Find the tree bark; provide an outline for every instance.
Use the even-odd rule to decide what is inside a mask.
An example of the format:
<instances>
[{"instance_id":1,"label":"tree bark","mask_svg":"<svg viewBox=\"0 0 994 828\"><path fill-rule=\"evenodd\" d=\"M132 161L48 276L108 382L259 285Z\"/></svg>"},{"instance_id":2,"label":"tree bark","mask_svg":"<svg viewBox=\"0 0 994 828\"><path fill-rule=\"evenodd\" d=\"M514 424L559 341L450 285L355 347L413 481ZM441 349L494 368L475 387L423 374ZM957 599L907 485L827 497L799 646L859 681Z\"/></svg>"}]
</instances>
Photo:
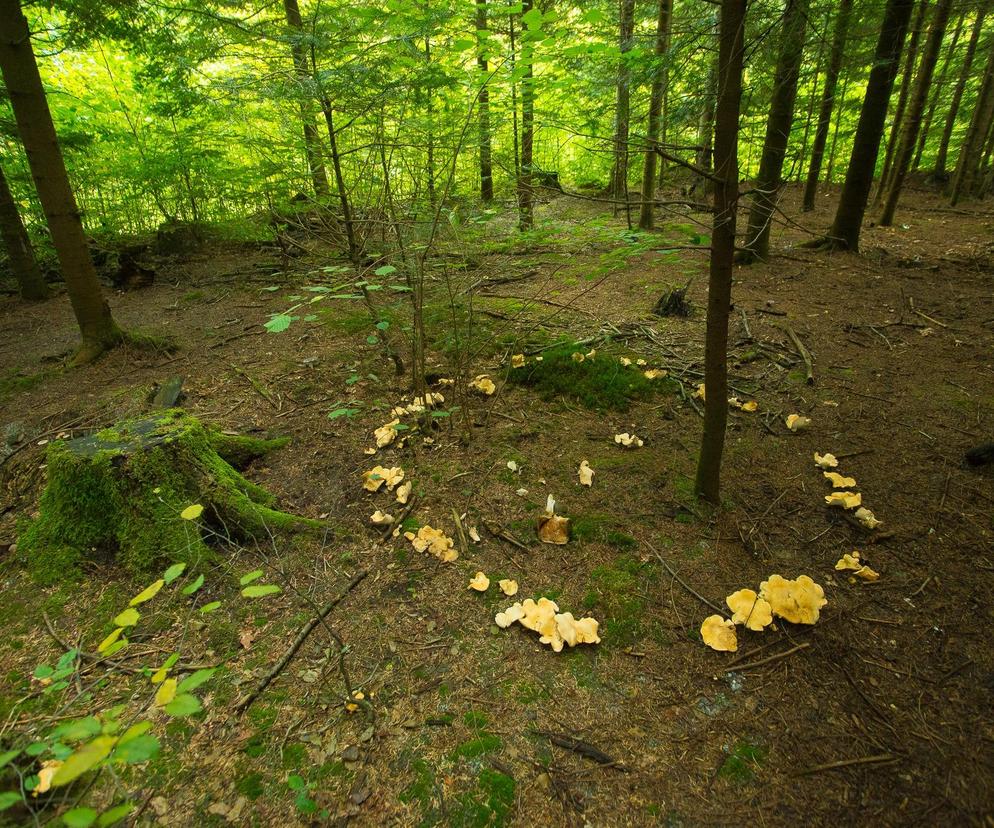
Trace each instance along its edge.
<instances>
[{"instance_id":1,"label":"tree bark","mask_svg":"<svg viewBox=\"0 0 994 828\"><path fill-rule=\"evenodd\" d=\"M836 150L838 143L838 136L843 112L844 108L843 105L846 99L850 82L850 78L847 74L843 79L841 95L839 97L839 105L835 107L836 111L835 115L835 119L829 151L828 163L825 178L828 184L832 184L835 168Z\"/></svg>"},{"instance_id":2,"label":"tree bark","mask_svg":"<svg viewBox=\"0 0 994 828\"><path fill-rule=\"evenodd\" d=\"M933 90L928 108L919 131L919 137L915 154L911 167L912 170L918 170L938 103L946 84L950 64L959 42L965 22L966 13L964 12L959 15L952 39L947 49L939 75L933 85Z\"/></svg>"},{"instance_id":3,"label":"tree bark","mask_svg":"<svg viewBox=\"0 0 994 828\"><path fill-rule=\"evenodd\" d=\"M91 361L123 339L123 333L115 323L103 294L89 252L80 216L70 184L36 61L31 45L27 21L21 10L19 0L0 0L0 70L9 95L19 135L27 155L29 165L60 263L72 307L80 329L82 342L74 357L75 365Z\"/></svg>"},{"instance_id":4,"label":"tree bark","mask_svg":"<svg viewBox=\"0 0 994 828\"><path fill-rule=\"evenodd\" d=\"M775 73L773 92L758 175L753 185L754 191L745 243L739 259L744 263L766 259L769 253L770 224L783 183L782 171L792 124L810 0L787 0L783 18L781 46Z\"/></svg>"},{"instance_id":5,"label":"tree bark","mask_svg":"<svg viewBox=\"0 0 994 828\"><path fill-rule=\"evenodd\" d=\"M477 62L482 86L478 97L479 119L479 136L480 146L479 153L481 200L485 203L492 202L494 195L493 187L492 146L490 120L488 76L489 71L487 57L485 51L485 35L479 35ZM478 32L486 32L488 27L487 8L487 0L476 0L476 27Z\"/></svg>"},{"instance_id":6,"label":"tree bark","mask_svg":"<svg viewBox=\"0 0 994 828\"><path fill-rule=\"evenodd\" d=\"M614 138L614 158L611 176L611 196L616 199L627 199L628 181L628 145L630 126L630 104L631 70L626 59L626 54L632 49L633 43L635 0L620 0L619 21L621 58L619 62L616 90L616 100ZM617 204L614 210L617 214Z\"/></svg>"},{"instance_id":7,"label":"tree bark","mask_svg":"<svg viewBox=\"0 0 994 828\"><path fill-rule=\"evenodd\" d=\"M933 175L940 179L945 177L949 146L964 92L967 84L978 45L984 19L986 15L987 7L984 3L978 11L964 58L960 75L956 85L947 115L934 166Z\"/></svg>"},{"instance_id":8,"label":"tree bark","mask_svg":"<svg viewBox=\"0 0 994 828\"><path fill-rule=\"evenodd\" d=\"M300 88L299 112L303 132L305 155L315 194L319 198L329 195L329 188L326 170L321 160L320 143L310 102L309 90L312 80L308 68L304 46L300 39L303 33L302 19L297 0L284 0L285 15L291 38L291 55L295 72Z\"/></svg>"},{"instance_id":9,"label":"tree bark","mask_svg":"<svg viewBox=\"0 0 994 828\"><path fill-rule=\"evenodd\" d=\"M669 29L672 11L672 0L659 0L655 49L656 66L651 87L647 129L647 144L644 162L639 227L644 230L652 230L654 225L654 210L656 179L656 153L652 146L658 141L660 130L660 118L662 111L665 76L665 64Z\"/></svg>"},{"instance_id":10,"label":"tree bark","mask_svg":"<svg viewBox=\"0 0 994 828\"><path fill-rule=\"evenodd\" d=\"M742 86L745 17L747 0L722 0L720 14L718 91L715 130L715 168L714 217L712 234L705 353L705 416L695 487L698 496L717 504L720 498L720 474L728 412L727 361L728 324L734 254L738 189L738 171L737 148Z\"/></svg>"},{"instance_id":11,"label":"tree bark","mask_svg":"<svg viewBox=\"0 0 994 828\"><path fill-rule=\"evenodd\" d=\"M858 251L860 235L887 114L888 104L897 72L904 40L915 0L888 0L867 84L845 180L834 220L825 242L829 247Z\"/></svg>"},{"instance_id":12,"label":"tree bark","mask_svg":"<svg viewBox=\"0 0 994 828\"><path fill-rule=\"evenodd\" d=\"M840 0L839 9L836 17L829 64L826 74L818 120L811 152L811 156L803 198L803 211L814 210L818 185L835 101L835 95L844 56L852 7L852 0Z\"/></svg>"},{"instance_id":13,"label":"tree bark","mask_svg":"<svg viewBox=\"0 0 994 828\"><path fill-rule=\"evenodd\" d=\"M892 172L884 205L878 224L882 226L891 226L902 187L913 155L930 86L941 48L951 9L951 0L938 0L923 52L922 58L900 137L900 142L894 156Z\"/></svg>"},{"instance_id":14,"label":"tree bark","mask_svg":"<svg viewBox=\"0 0 994 828\"><path fill-rule=\"evenodd\" d=\"M994 49L992 49L985 70L983 79L969 127L961 145L957 163L950 189L950 203L953 207L963 198L970 196L981 159L988 132L994 119Z\"/></svg>"},{"instance_id":15,"label":"tree bark","mask_svg":"<svg viewBox=\"0 0 994 828\"><path fill-rule=\"evenodd\" d=\"M874 205L879 205L883 195L889 185L894 153L899 139L916 64L918 51L918 44L930 0L920 0L910 35L897 106L891 124L891 128L886 146L884 164L874 199Z\"/></svg>"},{"instance_id":16,"label":"tree bark","mask_svg":"<svg viewBox=\"0 0 994 828\"><path fill-rule=\"evenodd\" d=\"M521 60L526 65L521 87L521 152L520 171L518 182L519 229L523 231L531 230L534 224L533 185L532 167L533 161L534 110L533 42L528 37L530 32L526 30L522 36ZM523 0L522 15L528 14L533 6L532 0Z\"/></svg>"},{"instance_id":17,"label":"tree bark","mask_svg":"<svg viewBox=\"0 0 994 828\"><path fill-rule=\"evenodd\" d=\"M0 235L7 251L11 269L18 285L21 298L28 301L40 301L49 298L50 290L39 269L31 243L2 169L0 167Z\"/></svg>"}]
</instances>

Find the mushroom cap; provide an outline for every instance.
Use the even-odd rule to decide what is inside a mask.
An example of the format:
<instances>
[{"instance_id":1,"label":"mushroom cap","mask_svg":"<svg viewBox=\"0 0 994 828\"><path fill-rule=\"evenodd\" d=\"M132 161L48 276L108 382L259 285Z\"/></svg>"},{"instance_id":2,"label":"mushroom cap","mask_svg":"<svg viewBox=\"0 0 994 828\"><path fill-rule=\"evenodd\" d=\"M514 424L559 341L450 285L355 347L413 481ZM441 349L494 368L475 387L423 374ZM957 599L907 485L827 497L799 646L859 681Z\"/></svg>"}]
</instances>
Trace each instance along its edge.
<instances>
[{"instance_id":1,"label":"mushroom cap","mask_svg":"<svg viewBox=\"0 0 994 828\"><path fill-rule=\"evenodd\" d=\"M793 580L785 579L777 573L760 584L760 596L770 603L773 614L789 622L810 625L818 621L821 608L827 604L822 587L815 583L809 576L803 575Z\"/></svg>"},{"instance_id":2,"label":"mushroom cap","mask_svg":"<svg viewBox=\"0 0 994 828\"><path fill-rule=\"evenodd\" d=\"M511 364L512 368L519 368L525 366L525 358L524 354L516 354L511 356Z\"/></svg>"},{"instance_id":3,"label":"mushroom cap","mask_svg":"<svg viewBox=\"0 0 994 828\"><path fill-rule=\"evenodd\" d=\"M380 510L377 510L371 515L370 520L373 524L380 525L390 524L394 522L394 517L391 515Z\"/></svg>"},{"instance_id":4,"label":"mushroom cap","mask_svg":"<svg viewBox=\"0 0 994 828\"><path fill-rule=\"evenodd\" d=\"M381 426L374 430L374 435L376 442L377 448L382 448L392 443L397 436L398 432L396 428L400 423L399 417Z\"/></svg>"},{"instance_id":5,"label":"mushroom cap","mask_svg":"<svg viewBox=\"0 0 994 828\"><path fill-rule=\"evenodd\" d=\"M835 565L835 569L839 571L843 571L847 570L856 571L860 569L862 565L859 559L861 554L855 550L853 552L844 554Z\"/></svg>"},{"instance_id":6,"label":"mushroom cap","mask_svg":"<svg viewBox=\"0 0 994 828\"><path fill-rule=\"evenodd\" d=\"M729 651L733 652L737 650L737 637L734 623L730 620L724 619L721 615L714 614L705 619L700 628L700 633L705 644L715 650L720 651Z\"/></svg>"},{"instance_id":7,"label":"mushroom cap","mask_svg":"<svg viewBox=\"0 0 994 828\"><path fill-rule=\"evenodd\" d=\"M458 552L454 547L454 541L445 535L442 530L432 528L429 524L421 527L416 535L406 531L405 536L412 544L416 551L421 552L427 551L443 562L454 562L458 557Z\"/></svg>"},{"instance_id":8,"label":"mushroom cap","mask_svg":"<svg viewBox=\"0 0 994 828\"><path fill-rule=\"evenodd\" d=\"M499 582L499 586L501 590L506 596L511 597L517 593L519 588L518 583L512 579L501 579Z\"/></svg>"},{"instance_id":9,"label":"mushroom cap","mask_svg":"<svg viewBox=\"0 0 994 828\"><path fill-rule=\"evenodd\" d=\"M524 611L521 602L516 602L508 607L503 611L496 614L494 620L498 627L502 628L506 628L516 621L518 621L524 617Z\"/></svg>"},{"instance_id":10,"label":"mushroom cap","mask_svg":"<svg viewBox=\"0 0 994 828\"><path fill-rule=\"evenodd\" d=\"M412 490L413 485L412 481L408 481L397 487L396 492L396 501L402 505L406 505Z\"/></svg>"},{"instance_id":11,"label":"mushroom cap","mask_svg":"<svg viewBox=\"0 0 994 828\"><path fill-rule=\"evenodd\" d=\"M841 507L847 509L852 509L861 505L861 494L857 492L847 491L834 491L830 494L825 496L825 501L828 506L835 507Z\"/></svg>"},{"instance_id":12,"label":"mushroom cap","mask_svg":"<svg viewBox=\"0 0 994 828\"><path fill-rule=\"evenodd\" d=\"M838 461L834 454L828 453L821 455L814 451L814 462L819 468L826 469L838 467Z\"/></svg>"},{"instance_id":13,"label":"mushroom cap","mask_svg":"<svg viewBox=\"0 0 994 828\"><path fill-rule=\"evenodd\" d=\"M764 599L760 598L756 592L750 589L741 589L726 597L726 603L733 613L731 621L735 624L743 624L749 629L755 631L761 631L772 622L772 610L770 604Z\"/></svg>"},{"instance_id":14,"label":"mushroom cap","mask_svg":"<svg viewBox=\"0 0 994 828\"><path fill-rule=\"evenodd\" d=\"M490 585L490 580L483 571L478 571L474 577L469 581L468 588L481 592L486 591Z\"/></svg>"},{"instance_id":15,"label":"mushroom cap","mask_svg":"<svg viewBox=\"0 0 994 828\"><path fill-rule=\"evenodd\" d=\"M866 528L870 529L874 529L882 523L880 520L876 519L872 511L862 506L855 511L854 516L859 523Z\"/></svg>"},{"instance_id":16,"label":"mushroom cap","mask_svg":"<svg viewBox=\"0 0 994 828\"><path fill-rule=\"evenodd\" d=\"M592 482L595 472L591 467L586 459L581 461L578 472L579 480L581 485L592 486Z\"/></svg>"},{"instance_id":17,"label":"mushroom cap","mask_svg":"<svg viewBox=\"0 0 994 828\"><path fill-rule=\"evenodd\" d=\"M788 429L795 432L799 431L807 427L811 422L810 418L797 414L791 414L786 417L785 423Z\"/></svg>"},{"instance_id":18,"label":"mushroom cap","mask_svg":"<svg viewBox=\"0 0 994 828\"><path fill-rule=\"evenodd\" d=\"M833 487L837 489L856 487L856 481L854 478L844 476L836 472L827 472L823 472L823 476L832 483Z\"/></svg>"},{"instance_id":19,"label":"mushroom cap","mask_svg":"<svg viewBox=\"0 0 994 828\"><path fill-rule=\"evenodd\" d=\"M538 537L543 543L559 545L567 544L569 537L569 519L559 515L551 514L553 515L545 515L539 519L538 526Z\"/></svg>"}]
</instances>

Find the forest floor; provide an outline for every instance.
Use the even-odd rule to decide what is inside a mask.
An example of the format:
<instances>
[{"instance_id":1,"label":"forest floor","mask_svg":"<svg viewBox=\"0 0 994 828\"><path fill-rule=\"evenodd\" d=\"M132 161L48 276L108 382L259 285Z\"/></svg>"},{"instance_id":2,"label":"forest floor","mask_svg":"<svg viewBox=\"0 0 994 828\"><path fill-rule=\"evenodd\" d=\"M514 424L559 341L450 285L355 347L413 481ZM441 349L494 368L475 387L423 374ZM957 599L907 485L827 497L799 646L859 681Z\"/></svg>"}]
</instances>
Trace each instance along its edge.
<instances>
[{"instance_id":1,"label":"forest floor","mask_svg":"<svg viewBox=\"0 0 994 828\"><path fill-rule=\"evenodd\" d=\"M19 424L27 439L4 464L0 486L0 746L50 725L58 700L35 692L34 666L60 656L41 611L63 638L93 652L130 595L145 585L106 560L94 562L82 583L39 587L15 560L16 521L35 512L44 477L44 440L103 427L146 410L155 384L176 373L185 377L185 408L210 424L244 433L289 435L293 441L246 472L290 511L329 521L326 537L278 536L266 547L230 549L197 600L226 599L223 608L192 625L184 608L165 609L148 644L223 668L206 688L204 715L163 726L161 757L124 779L146 823L181 825L352 823L359 825L834 825L989 824L994 817L994 542L994 476L962 465L964 450L994 437L994 213L949 210L931 193L912 192L901 206L896 228L867 228L861 256L797 248L809 235L799 226L776 227L771 262L736 269L731 339L735 393L759 403L756 413L731 410L720 507L707 508L691 492L702 420L689 397L701 381L707 249L654 253L660 246L706 244L690 218L666 217L662 232L646 239L588 204L559 197L540 207L537 232L525 245L511 241L510 216L497 216L475 240L469 268L433 276L426 301L431 372L448 378L488 372L499 388L491 399L440 386L451 416L367 457L373 432L409 392L409 376L396 377L362 302L327 299L280 334L261 327L314 285L336 285L317 253L280 277L263 274L273 255L261 249L219 245L161 266L155 286L111 297L114 314L127 327L168 330L182 346L170 356L122 348L79 370L61 367L77 336L65 296L34 306L0 303L0 425ZM536 355L560 338L670 371L655 393L625 410L588 410L580 400L507 382L511 354ZM739 633L738 653L715 653L700 641L700 623L737 588L755 588L772 573L812 576L829 600L817 624ZM461 545L453 513L483 536L447 565L370 525L373 510L400 512L391 495L363 491L362 473L376 464L403 466L417 499L405 526L440 526ZM493 614L511 603L496 587L498 578L515 578L522 597L552 596L562 610L599 619L602 642L555 653L518 625L498 631ZM371 703L348 712L334 641L319 627L287 667L242 716L232 706L285 653L312 609L334 597L362 569L369 572L328 618L347 648L344 660L352 684ZM867 533L824 504L830 487L812 461L813 452L833 452L883 525ZM543 545L534 534L549 493L574 526L569 545ZM237 599L239 576L258 567L289 588L259 604ZM690 318L652 316L657 297L692 277ZM824 195L818 211L801 215L792 190L783 210L803 227L827 228L836 193ZM408 298L373 295L400 348ZM856 548L881 577L873 583L847 577L834 562ZM448 294L475 305L473 330L452 318ZM813 356L813 385L784 326L790 326ZM141 677L117 675L104 692L121 699ZM619 431L637 432L645 446L626 451L612 440ZM783 423L790 412L811 417L809 428L794 434ZM576 470L583 459L596 471L592 487L580 487ZM478 569L493 581L485 594L466 589Z\"/></svg>"}]
</instances>

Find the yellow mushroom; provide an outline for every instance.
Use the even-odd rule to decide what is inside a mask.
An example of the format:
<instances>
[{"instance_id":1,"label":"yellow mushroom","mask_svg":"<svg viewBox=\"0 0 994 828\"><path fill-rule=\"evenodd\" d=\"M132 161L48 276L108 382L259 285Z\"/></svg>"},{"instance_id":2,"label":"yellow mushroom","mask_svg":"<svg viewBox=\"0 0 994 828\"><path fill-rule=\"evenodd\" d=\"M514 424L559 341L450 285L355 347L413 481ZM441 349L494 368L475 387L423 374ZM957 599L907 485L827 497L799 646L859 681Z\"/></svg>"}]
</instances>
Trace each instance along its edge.
<instances>
[{"instance_id":1,"label":"yellow mushroom","mask_svg":"<svg viewBox=\"0 0 994 828\"><path fill-rule=\"evenodd\" d=\"M596 473L593 470L586 459L581 461L578 472L580 484L588 487L592 486L593 475Z\"/></svg>"},{"instance_id":2,"label":"yellow mushroom","mask_svg":"<svg viewBox=\"0 0 994 828\"><path fill-rule=\"evenodd\" d=\"M775 573L760 585L760 597L770 603L773 614L793 623L812 625L818 621L821 608L827 604L822 587L815 583L809 576L803 575L793 580L786 579Z\"/></svg>"},{"instance_id":3,"label":"yellow mushroom","mask_svg":"<svg viewBox=\"0 0 994 828\"><path fill-rule=\"evenodd\" d=\"M826 504L831 507L841 507L847 509L852 509L861 505L861 494L849 491L836 491L824 497Z\"/></svg>"},{"instance_id":4,"label":"yellow mushroom","mask_svg":"<svg viewBox=\"0 0 994 828\"><path fill-rule=\"evenodd\" d=\"M416 534L412 532L406 532L404 537L409 540L416 551L421 552L427 551L443 562L452 562L458 559L458 552L454 547L454 541L445 535L442 530L432 528L429 524L420 528Z\"/></svg>"},{"instance_id":5,"label":"yellow mushroom","mask_svg":"<svg viewBox=\"0 0 994 828\"><path fill-rule=\"evenodd\" d=\"M469 588L479 592L484 592L490 587L490 581L483 571L478 571L474 577L469 581L468 588Z\"/></svg>"},{"instance_id":6,"label":"yellow mushroom","mask_svg":"<svg viewBox=\"0 0 994 828\"><path fill-rule=\"evenodd\" d=\"M735 624L744 624L748 630L761 631L772 622L772 610L770 604L765 600L759 597L756 592L750 589L741 589L726 597L726 603L733 613L731 621Z\"/></svg>"},{"instance_id":7,"label":"yellow mushroom","mask_svg":"<svg viewBox=\"0 0 994 828\"><path fill-rule=\"evenodd\" d=\"M850 488L856 486L856 480L851 477L846 477L836 472L826 472L828 471L822 473L824 477L831 482L833 487L838 489L843 488Z\"/></svg>"},{"instance_id":8,"label":"yellow mushroom","mask_svg":"<svg viewBox=\"0 0 994 828\"><path fill-rule=\"evenodd\" d=\"M864 507L859 507L854 514L855 519L863 526L868 529L874 529L882 523L880 520L876 519L872 511Z\"/></svg>"},{"instance_id":9,"label":"yellow mushroom","mask_svg":"<svg viewBox=\"0 0 994 828\"><path fill-rule=\"evenodd\" d=\"M517 582L512 579L501 579L499 582L499 587L504 594L509 597L513 597L518 591L519 587Z\"/></svg>"},{"instance_id":10,"label":"yellow mushroom","mask_svg":"<svg viewBox=\"0 0 994 828\"><path fill-rule=\"evenodd\" d=\"M858 571L862 565L860 562L860 553L855 550L853 552L844 554L835 565L836 571Z\"/></svg>"},{"instance_id":11,"label":"yellow mushroom","mask_svg":"<svg viewBox=\"0 0 994 828\"><path fill-rule=\"evenodd\" d=\"M833 454L829 453L822 455L814 451L814 461L817 466L822 469L836 468L838 465L838 460Z\"/></svg>"},{"instance_id":12,"label":"yellow mushroom","mask_svg":"<svg viewBox=\"0 0 994 828\"><path fill-rule=\"evenodd\" d=\"M700 628L701 637L706 645L717 651L729 651L733 652L737 650L737 639L735 626L732 621L715 614L705 619Z\"/></svg>"},{"instance_id":13,"label":"yellow mushroom","mask_svg":"<svg viewBox=\"0 0 994 828\"><path fill-rule=\"evenodd\" d=\"M797 432L806 428L811 422L810 418L797 414L791 414L786 417L785 423L788 429L793 432Z\"/></svg>"},{"instance_id":14,"label":"yellow mushroom","mask_svg":"<svg viewBox=\"0 0 994 828\"><path fill-rule=\"evenodd\" d=\"M512 368L519 368L524 367L525 363L525 358L524 354L514 354L511 359L511 364Z\"/></svg>"}]
</instances>

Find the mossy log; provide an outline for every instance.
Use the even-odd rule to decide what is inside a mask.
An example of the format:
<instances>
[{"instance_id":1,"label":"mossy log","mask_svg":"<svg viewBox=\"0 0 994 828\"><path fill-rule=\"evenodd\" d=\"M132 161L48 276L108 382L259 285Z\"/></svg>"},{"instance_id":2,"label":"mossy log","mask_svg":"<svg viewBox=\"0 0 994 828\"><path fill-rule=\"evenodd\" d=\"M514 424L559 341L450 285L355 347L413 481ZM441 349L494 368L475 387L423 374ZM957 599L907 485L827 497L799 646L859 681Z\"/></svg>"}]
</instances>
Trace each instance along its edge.
<instances>
[{"instance_id":1,"label":"mossy log","mask_svg":"<svg viewBox=\"0 0 994 828\"><path fill-rule=\"evenodd\" d=\"M129 571L144 574L163 561L183 561L195 566L211 556L204 537L267 538L272 531L318 527L321 523L273 509L274 496L239 473L237 468L288 442L288 438L269 440L224 434L209 428L179 409L170 409L146 418L128 421L88 436L50 444L47 450L48 481L40 502L40 516L27 527L18 540L18 555L42 582L51 582L75 575L84 559L111 555ZM193 522L179 516L185 507L198 503L205 507L201 518Z\"/></svg>"}]
</instances>

